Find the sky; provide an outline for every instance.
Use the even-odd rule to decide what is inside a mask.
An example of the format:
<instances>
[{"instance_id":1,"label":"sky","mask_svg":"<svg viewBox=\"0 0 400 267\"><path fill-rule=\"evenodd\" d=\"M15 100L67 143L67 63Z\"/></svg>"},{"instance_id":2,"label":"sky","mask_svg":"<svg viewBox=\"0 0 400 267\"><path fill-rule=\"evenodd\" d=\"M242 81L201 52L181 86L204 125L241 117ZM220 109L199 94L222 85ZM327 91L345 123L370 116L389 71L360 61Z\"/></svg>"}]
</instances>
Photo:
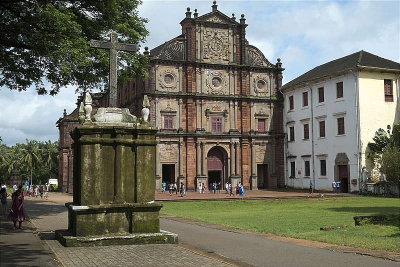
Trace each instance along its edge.
<instances>
[{"instance_id":1,"label":"sky","mask_svg":"<svg viewBox=\"0 0 400 267\"><path fill-rule=\"evenodd\" d=\"M248 42L260 49L271 63L276 63L277 58L281 58L285 70L283 83L288 82L311 69L322 64L358 51L363 50L394 61L400 62L400 1L267 1L263 0L253 1L246 0L228 1L218 0L218 10L231 17L233 12L238 19L244 13L248 25L246 35ZM57 141L59 136L56 122L62 115L65 108L68 114L74 110L77 96L73 87L66 87L56 96L39 96L33 88L23 92L11 91L7 88L0 88L0 135L5 145L13 145L17 143L24 143L26 139L33 139L43 141ZM139 15L149 20L147 27L150 33L142 47L147 46L151 49L175 37L181 33L180 21L185 17L186 8L190 6L192 13L196 8L200 16L211 11L212 0L161 1L149 0L143 0L143 4L139 8Z\"/></svg>"}]
</instances>

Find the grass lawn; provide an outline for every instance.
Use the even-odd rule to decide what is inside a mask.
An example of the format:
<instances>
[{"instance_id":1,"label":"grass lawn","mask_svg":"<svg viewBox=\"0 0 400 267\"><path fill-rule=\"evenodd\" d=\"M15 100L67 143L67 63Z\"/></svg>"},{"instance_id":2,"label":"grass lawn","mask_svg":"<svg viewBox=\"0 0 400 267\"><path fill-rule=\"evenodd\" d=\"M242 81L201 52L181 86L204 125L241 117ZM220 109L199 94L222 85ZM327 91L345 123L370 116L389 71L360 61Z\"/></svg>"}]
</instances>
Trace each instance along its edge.
<instances>
[{"instance_id":1,"label":"grass lawn","mask_svg":"<svg viewBox=\"0 0 400 267\"><path fill-rule=\"evenodd\" d=\"M258 232L275 234L276 235L320 241L335 244L356 247L400 252L400 223L397 219L385 225L369 225L355 226L353 216L400 214L400 199L388 198L353 196L349 197L316 198L304 199L278 199L256 200L208 201L178 202L163 202L164 206L161 210L161 213L190 219L222 225ZM329 226L345 226L344 228L325 231L321 231L320 228Z\"/></svg>"}]
</instances>

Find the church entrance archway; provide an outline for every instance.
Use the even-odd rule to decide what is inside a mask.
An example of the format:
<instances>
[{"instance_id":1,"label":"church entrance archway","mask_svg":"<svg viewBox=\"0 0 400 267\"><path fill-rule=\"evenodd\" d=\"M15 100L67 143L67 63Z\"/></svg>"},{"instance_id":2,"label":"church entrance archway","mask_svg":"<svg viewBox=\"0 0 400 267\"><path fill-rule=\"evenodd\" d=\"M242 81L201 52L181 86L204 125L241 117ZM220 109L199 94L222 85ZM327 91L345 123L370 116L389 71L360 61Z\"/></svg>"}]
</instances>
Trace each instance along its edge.
<instances>
[{"instance_id":1,"label":"church entrance archway","mask_svg":"<svg viewBox=\"0 0 400 267\"><path fill-rule=\"evenodd\" d=\"M162 182L166 182L168 184L175 183L175 164L162 164Z\"/></svg>"},{"instance_id":2,"label":"church entrance archway","mask_svg":"<svg viewBox=\"0 0 400 267\"><path fill-rule=\"evenodd\" d=\"M225 183L227 174L227 154L225 150L223 148L219 147L212 147L214 148L210 149L207 155L207 161L208 179L208 183L211 184L215 183L221 185L221 189L223 184Z\"/></svg>"}]
</instances>

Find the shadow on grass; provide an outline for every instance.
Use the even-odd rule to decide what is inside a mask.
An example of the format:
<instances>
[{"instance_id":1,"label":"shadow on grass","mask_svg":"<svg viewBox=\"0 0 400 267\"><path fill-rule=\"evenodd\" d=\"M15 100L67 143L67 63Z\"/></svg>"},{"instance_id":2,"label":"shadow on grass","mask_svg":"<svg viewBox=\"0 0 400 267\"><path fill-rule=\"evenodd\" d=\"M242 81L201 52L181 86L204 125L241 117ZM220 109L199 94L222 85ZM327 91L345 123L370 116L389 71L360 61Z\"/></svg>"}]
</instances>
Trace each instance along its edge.
<instances>
[{"instance_id":1,"label":"shadow on grass","mask_svg":"<svg viewBox=\"0 0 400 267\"><path fill-rule=\"evenodd\" d=\"M347 207L327 208L327 209L332 211L341 212L347 212L354 213L358 215L362 215L360 213L364 214L379 215L394 215L399 214L400 210L399 206L390 206L388 207Z\"/></svg>"},{"instance_id":2,"label":"shadow on grass","mask_svg":"<svg viewBox=\"0 0 400 267\"><path fill-rule=\"evenodd\" d=\"M387 220L382 221L378 223L372 223L374 224L390 226L395 226L400 228L400 208L396 206L390 206L388 207L346 207L328 208L329 210L339 212L347 212L352 213L356 216L364 215L371 216L380 216L384 215L387 216Z\"/></svg>"}]
</instances>

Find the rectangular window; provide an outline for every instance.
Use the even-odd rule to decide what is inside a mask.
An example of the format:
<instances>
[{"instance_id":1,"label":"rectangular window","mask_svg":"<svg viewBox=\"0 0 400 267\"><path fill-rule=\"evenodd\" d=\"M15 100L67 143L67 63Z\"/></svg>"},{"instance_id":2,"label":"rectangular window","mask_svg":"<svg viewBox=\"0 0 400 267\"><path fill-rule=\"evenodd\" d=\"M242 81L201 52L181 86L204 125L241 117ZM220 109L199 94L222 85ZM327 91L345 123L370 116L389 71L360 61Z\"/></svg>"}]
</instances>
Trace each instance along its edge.
<instances>
[{"instance_id":1,"label":"rectangular window","mask_svg":"<svg viewBox=\"0 0 400 267\"><path fill-rule=\"evenodd\" d=\"M305 176L308 177L310 176L310 161L306 161L304 162L305 164Z\"/></svg>"},{"instance_id":2,"label":"rectangular window","mask_svg":"<svg viewBox=\"0 0 400 267\"><path fill-rule=\"evenodd\" d=\"M340 83L336 83L336 98L343 98L343 82L338 82Z\"/></svg>"},{"instance_id":3,"label":"rectangular window","mask_svg":"<svg viewBox=\"0 0 400 267\"><path fill-rule=\"evenodd\" d=\"M265 119L258 119L258 132L265 132Z\"/></svg>"},{"instance_id":4,"label":"rectangular window","mask_svg":"<svg viewBox=\"0 0 400 267\"><path fill-rule=\"evenodd\" d=\"M307 140L309 139L309 124L304 124L304 139Z\"/></svg>"},{"instance_id":5,"label":"rectangular window","mask_svg":"<svg viewBox=\"0 0 400 267\"><path fill-rule=\"evenodd\" d=\"M211 126L212 130L211 128L212 133L222 133L222 118L220 117L212 117L211 120L212 125Z\"/></svg>"},{"instance_id":6,"label":"rectangular window","mask_svg":"<svg viewBox=\"0 0 400 267\"><path fill-rule=\"evenodd\" d=\"M289 110L293 110L294 108L294 100L293 96L289 96Z\"/></svg>"},{"instance_id":7,"label":"rectangular window","mask_svg":"<svg viewBox=\"0 0 400 267\"><path fill-rule=\"evenodd\" d=\"M295 162L293 161L294 162L290 162L290 176L291 178L295 178Z\"/></svg>"},{"instance_id":8,"label":"rectangular window","mask_svg":"<svg viewBox=\"0 0 400 267\"><path fill-rule=\"evenodd\" d=\"M308 92L303 92L303 107L309 106L308 105Z\"/></svg>"},{"instance_id":9,"label":"rectangular window","mask_svg":"<svg viewBox=\"0 0 400 267\"><path fill-rule=\"evenodd\" d=\"M320 87L319 89L318 87L318 99L319 103L325 102L324 101L324 87Z\"/></svg>"},{"instance_id":10,"label":"rectangular window","mask_svg":"<svg viewBox=\"0 0 400 267\"><path fill-rule=\"evenodd\" d=\"M325 121L319 121L319 137L325 137Z\"/></svg>"},{"instance_id":11,"label":"rectangular window","mask_svg":"<svg viewBox=\"0 0 400 267\"><path fill-rule=\"evenodd\" d=\"M385 98L385 102L393 102L393 84L392 80L388 79L385 79L384 82L384 90Z\"/></svg>"},{"instance_id":12,"label":"rectangular window","mask_svg":"<svg viewBox=\"0 0 400 267\"><path fill-rule=\"evenodd\" d=\"M292 127L289 127L289 141L294 141L295 139L294 126L290 126Z\"/></svg>"},{"instance_id":13,"label":"rectangular window","mask_svg":"<svg viewBox=\"0 0 400 267\"><path fill-rule=\"evenodd\" d=\"M322 176L326 176L326 160L320 160L320 175Z\"/></svg>"},{"instance_id":14,"label":"rectangular window","mask_svg":"<svg viewBox=\"0 0 400 267\"><path fill-rule=\"evenodd\" d=\"M164 116L164 129L173 129L173 116Z\"/></svg>"},{"instance_id":15,"label":"rectangular window","mask_svg":"<svg viewBox=\"0 0 400 267\"><path fill-rule=\"evenodd\" d=\"M343 117L341 118L337 118L337 130L338 128L337 133L338 135L342 135L345 134L345 130L344 119Z\"/></svg>"}]
</instances>

